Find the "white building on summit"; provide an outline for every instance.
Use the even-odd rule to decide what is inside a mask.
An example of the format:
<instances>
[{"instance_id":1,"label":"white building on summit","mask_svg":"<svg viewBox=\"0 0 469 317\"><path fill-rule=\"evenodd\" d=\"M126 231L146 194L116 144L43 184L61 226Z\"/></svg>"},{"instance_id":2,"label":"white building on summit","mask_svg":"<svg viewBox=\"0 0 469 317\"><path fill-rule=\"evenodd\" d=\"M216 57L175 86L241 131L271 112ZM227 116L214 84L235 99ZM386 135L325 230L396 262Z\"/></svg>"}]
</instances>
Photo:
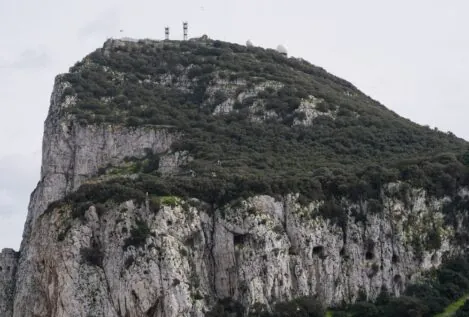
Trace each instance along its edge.
<instances>
[{"instance_id":1,"label":"white building on summit","mask_svg":"<svg viewBox=\"0 0 469 317\"><path fill-rule=\"evenodd\" d=\"M288 53L286 48L282 45L278 45L277 47L277 51L283 55L286 56L288 56Z\"/></svg>"}]
</instances>

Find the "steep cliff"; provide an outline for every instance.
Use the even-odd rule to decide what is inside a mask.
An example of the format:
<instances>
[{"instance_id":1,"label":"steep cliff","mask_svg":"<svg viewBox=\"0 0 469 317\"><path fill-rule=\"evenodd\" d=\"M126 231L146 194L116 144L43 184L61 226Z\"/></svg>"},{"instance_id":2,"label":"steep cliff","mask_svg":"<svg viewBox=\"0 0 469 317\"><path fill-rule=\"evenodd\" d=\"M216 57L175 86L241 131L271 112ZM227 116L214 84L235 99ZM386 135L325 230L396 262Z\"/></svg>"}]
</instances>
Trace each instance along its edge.
<instances>
[{"instance_id":1,"label":"steep cliff","mask_svg":"<svg viewBox=\"0 0 469 317\"><path fill-rule=\"evenodd\" d=\"M449 242L454 235L453 229L442 224L441 201L430 200L424 193L416 191L411 199L413 209L406 209L401 201L386 197L386 207L382 213L367 216L366 222L357 222L355 218L348 217L342 228L318 216L318 204L301 207L294 196L283 197L281 202L269 196L257 196L217 211L195 200L186 202L173 197L164 198L165 202L157 209L136 205L131 201L94 207L86 211L82 219L74 219L71 209L66 206L39 218L33 231L28 249L30 265L26 280L19 277L14 316L202 316L219 299L227 297L238 300L247 306L257 303L268 303L308 294L318 294L327 304L339 304L343 301L354 301L361 292L374 299L384 287L398 295L408 281L419 276L419 271L440 265L443 254L450 255L457 252ZM442 244L417 251L418 242L427 242L429 226L441 232ZM26 301L36 303L33 307L22 304ZM348 204L351 209L359 206Z\"/></svg>"},{"instance_id":2,"label":"steep cliff","mask_svg":"<svg viewBox=\"0 0 469 317\"><path fill-rule=\"evenodd\" d=\"M417 279L421 272L440 265L442 260L464 252L467 236L467 143L453 136L421 127L400 117L358 91L353 85L305 62L270 51L203 39L186 42L124 41L112 40L56 79L44 132L41 179L31 198L20 254L5 250L0 256L0 314L7 317L126 316L202 316L222 298L234 298L247 308L256 303L267 304L311 294L329 306L355 301L359 295L374 299L384 288L398 296L409 281Z\"/></svg>"},{"instance_id":3,"label":"steep cliff","mask_svg":"<svg viewBox=\"0 0 469 317\"><path fill-rule=\"evenodd\" d=\"M8 249L4 249L0 254L0 316L11 316L13 311L13 304L15 284L15 279L17 267L18 258L18 254L14 250Z\"/></svg>"}]
</instances>

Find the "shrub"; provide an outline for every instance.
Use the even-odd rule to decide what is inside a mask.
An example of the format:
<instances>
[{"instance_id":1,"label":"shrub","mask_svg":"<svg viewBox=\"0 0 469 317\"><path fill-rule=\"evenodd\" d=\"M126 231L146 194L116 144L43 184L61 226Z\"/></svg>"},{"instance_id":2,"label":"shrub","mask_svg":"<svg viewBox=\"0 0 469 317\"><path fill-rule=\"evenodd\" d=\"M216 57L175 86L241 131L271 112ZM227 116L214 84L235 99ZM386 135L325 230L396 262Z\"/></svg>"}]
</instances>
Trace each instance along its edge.
<instances>
[{"instance_id":1,"label":"shrub","mask_svg":"<svg viewBox=\"0 0 469 317\"><path fill-rule=\"evenodd\" d=\"M319 207L319 214L323 217L327 219L330 219L342 226L345 225L347 215L345 210L339 205L333 201L326 201L324 204Z\"/></svg>"},{"instance_id":2,"label":"shrub","mask_svg":"<svg viewBox=\"0 0 469 317\"><path fill-rule=\"evenodd\" d=\"M135 263L135 259L132 255L128 257L125 261L124 265L126 269L128 269Z\"/></svg>"},{"instance_id":3,"label":"shrub","mask_svg":"<svg viewBox=\"0 0 469 317\"><path fill-rule=\"evenodd\" d=\"M391 299L388 304L384 307L382 316L389 317L421 317L426 316L428 312L428 308L419 300L415 298L404 296L399 297Z\"/></svg>"},{"instance_id":4,"label":"shrub","mask_svg":"<svg viewBox=\"0 0 469 317\"><path fill-rule=\"evenodd\" d=\"M437 250L441 248L442 241L441 238L440 232L436 229L435 228L427 233L426 249L429 250Z\"/></svg>"},{"instance_id":5,"label":"shrub","mask_svg":"<svg viewBox=\"0 0 469 317\"><path fill-rule=\"evenodd\" d=\"M130 233L130 237L128 237L125 241L124 248L126 249L131 246L139 247L144 245L146 241L146 240L150 235L150 229L147 224L144 220L137 220L135 226L131 228Z\"/></svg>"},{"instance_id":6,"label":"shrub","mask_svg":"<svg viewBox=\"0 0 469 317\"><path fill-rule=\"evenodd\" d=\"M89 265L94 266L102 267L103 263L104 255L103 251L98 247L96 246L92 246L94 247L86 247L81 249L80 251L83 262Z\"/></svg>"},{"instance_id":7,"label":"shrub","mask_svg":"<svg viewBox=\"0 0 469 317\"><path fill-rule=\"evenodd\" d=\"M469 301L467 300L466 300L463 306L457 310L457 311L454 316L457 317L469 317Z\"/></svg>"},{"instance_id":8,"label":"shrub","mask_svg":"<svg viewBox=\"0 0 469 317\"><path fill-rule=\"evenodd\" d=\"M245 309L240 303L230 298L227 298L220 300L214 308L210 311L205 314L206 317L243 317Z\"/></svg>"},{"instance_id":9,"label":"shrub","mask_svg":"<svg viewBox=\"0 0 469 317\"><path fill-rule=\"evenodd\" d=\"M284 317L323 317L325 313L324 307L314 298L309 296L305 296L293 300L289 302L279 303L274 306L273 311L274 312L273 316Z\"/></svg>"},{"instance_id":10,"label":"shrub","mask_svg":"<svg viewBox=\"0 0 469 317\"><path fill-rule=\"evenodd\" d=\"M363 302L359 302L351 306L350 311L352 312L353 316L368 317L376 317L381 316L381 313L377 307L372 303Z\"/></svg>"}]
</instances>

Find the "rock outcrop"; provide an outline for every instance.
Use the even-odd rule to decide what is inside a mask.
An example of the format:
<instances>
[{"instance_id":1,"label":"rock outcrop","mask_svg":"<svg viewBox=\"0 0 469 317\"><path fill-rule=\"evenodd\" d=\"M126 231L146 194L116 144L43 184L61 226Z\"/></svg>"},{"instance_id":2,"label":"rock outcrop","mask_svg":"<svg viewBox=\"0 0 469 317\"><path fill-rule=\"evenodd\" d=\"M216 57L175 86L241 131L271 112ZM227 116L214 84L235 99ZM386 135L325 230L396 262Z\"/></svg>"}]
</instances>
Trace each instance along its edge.
<instances>
[{"instance_id":1,"label":"rock outcrop","mask_svg":"<svg viewBox=\"0 0 469 317\"><path fill-rule=\"evenodd\" d=\"M12 316L13 308L13 304L15 285L15 280L18 261L18 253L11 249L4 249L0 254L0 316Z\"/></svg>"},{"instance_id":2,"label":"rock outcrop","mask_svg":"<svg viewBox=\"0 0 469 317\"><path fill-rule=\"evenodd\" d=\"M32 195L25 230L26 238L35 220L47 208L48 204L61 198L72 191L77 189L85 180L98 173L99 168L121 164L125 158L136 157L144 157L148 150L154 153L165 153L169 150L172 143L177 139L177 134L168 132L168 128L143 127L135 129L112 125L86 126L81 125L71 119L61 115L61 110L67 107L73 106L73 100L62 101L63 90L67 86L58 75L52 95L49 114L44 126L43 150L41 173L41 180Z\"/></svg>"},{"instance_id":3,"label":"rock outcrop","mask_svg":"<svg viewBox=\"0 0 469 317\"><path fill-rule=\"evenodd\" d=\"M4 249L0 255L0 317L7 317L150 317L203 316L220 298L233 298L247 307L256 303L270 304L304 295L315 295L328 305L352 302L362 295L373 300L384 288L398 296L408 282L417 278L422 271L439 266L444 258L461 252L461 246L455 242L458 233L464 230L463 217L456 217L452 223L445 221L443 207L451 201L450 197L434 198L425 189L409 187L401 182L391 182L381 189L379 201L364 198L358 202L340 198L330 207L330 201L316 200L304 202L296 192L274 196L257 194L216 205L195 198L147 195L144 202L128 199L120 204L111 199L103 203L92 203L81 215L69 201L49 209L50 204L64 198L84 184L98 183L113 175L100 175L101 170L115 167L119 169L128 158L144 159L149 153L158 155L160 164L155 177L170 175L192 159L190 152L173 150L174 143L184 138L184 134L170 126L152 125L130 127L120 123L81 123L67 110L76 104L76 97L63 93L71 85L58 75L52 95L50 111L44 126L43 155L40 181L32 195L20 253ZM207 92L212 109L206 112L218 118L235 111L234 105L256 97L267 90L274 92L284 86L276 81L264 81L243 92L245 83L217 79ZM317 109L324 100L311 97L300 103L296 111L304 114L291 119L292 126L310 126L318 116L334 122L339 110ZM266 111L263 100L251 101L249 122L262 124L272 118L281 121L274 110ZM188 68L182 72L184 80L176 80L169 74L162 85L173 85L185 93L191 92L193 82L187 78ZM459 199L468 199L468 192L460 188ZM125 43L118 41L112 45L125 47ZM130 172L123 176L131 179L134 175ZM220 91L227 93L223 102Z\"/></svg>"},{"instance_id":4,"label":"rock outcrop","mask_svg":"<svg viewBox=\"0 0 469 317\"><path fill-rule=\"evenodd\" d=\"M367 217L366 221L357 221L357 217L349 217L340 225L318 215L321 202L304 207L298 204L296 196L289 195L278 201L269 196L257 196L216 211L196 200L185 202L174 197L165 199L173 205L163 205L157 209L136 205L131 201L118 205L109 204L99 210L92 206L86 213L84 219L73 219L70 207L45 214L38 219L32 233L28 247L28 261L23 263L24 277L18 280L14 316L89 316L201 316L219 299L229 297L240 301L247 306L257 303L271 304L276 301L309 294L316 295L330 305L353 301L360 295L375 298L384 288L398 295L406 284L423 270L438 266L442 257L457 251L448 243L454 232L442 224L439 210L442 202L426 197L425 192L413 191L412 208L405 208L403 202L388 196L384 212ZM427 238L428 228L434 228L443 234L441 246L434 250L418 250L413 246ZM144 232L148 229L140 243L132 243L130 239L140 231ZM418 238L410 234L419 227L425 229ZM360 207L350 203L350 209ZM34 306L23 305L26 300Z\"/></svg>"}]
</instances>

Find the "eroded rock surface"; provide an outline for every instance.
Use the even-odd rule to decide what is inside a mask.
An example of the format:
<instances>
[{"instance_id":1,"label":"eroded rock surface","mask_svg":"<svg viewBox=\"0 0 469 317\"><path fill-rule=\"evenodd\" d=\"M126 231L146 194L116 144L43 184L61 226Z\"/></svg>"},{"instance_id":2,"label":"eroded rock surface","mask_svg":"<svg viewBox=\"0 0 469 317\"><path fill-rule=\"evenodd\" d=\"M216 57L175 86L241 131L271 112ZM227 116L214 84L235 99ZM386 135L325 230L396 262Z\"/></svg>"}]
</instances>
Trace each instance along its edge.
<instances>
[{"instance_id":1,"label":"eroded rock surface","mask_svg":"<svg viewBox=\"0 0 469 317\"><path fill-rule=\"evenodd\" d=\"M109 205L98 214L95 207L88 209L84 220L73 219L69 207L42 215L33 229L28 250L28 279L19 279L14 316L103 316L203 316L217 298L233 297L247 306L257 303L267 304L306 294L318 295L327 303L332 305L355 300L361 292L374 299L384 287L398 295L406 284L423 270L440 265L441 256L455 251L448 242L454 232L442 223L440 209L442 201L427 198L424 191L413 191L412 209L405 208L403 202L391 197L387 198L384 211L367 217L366 223L349 216L342 225L321 217L318 213L321 202L312 203L304 208L298 203L294 194L277 201L271 196L257 196L216 210L196 200L187 202L174 198L173 206L163 205L157 211L144 205L138 206L131 201L118 205ZM409 235L413 228L429 228L434 226L442 233L442 243L439 249L419 251L413 248L415 236ZM150 230L140 245L127 245L133 229L137 228L142 220ZM425 230L417 239L426 240ZM24 301L35 304L31 307L23 306ZM361 207L350 203L350 209Z\"/></svg>"},{"instance_id":2,"label":"eroded rock surface","mask_svg":"<svg viewBox=\"0 0 469 317\"><path fill-rule=\"evenodd\" d=\"M18 261L18 253L11 249L3 249L0 255L0 316L12 316L15 284L15 279Z\"/></svg>"}]
</instances>

